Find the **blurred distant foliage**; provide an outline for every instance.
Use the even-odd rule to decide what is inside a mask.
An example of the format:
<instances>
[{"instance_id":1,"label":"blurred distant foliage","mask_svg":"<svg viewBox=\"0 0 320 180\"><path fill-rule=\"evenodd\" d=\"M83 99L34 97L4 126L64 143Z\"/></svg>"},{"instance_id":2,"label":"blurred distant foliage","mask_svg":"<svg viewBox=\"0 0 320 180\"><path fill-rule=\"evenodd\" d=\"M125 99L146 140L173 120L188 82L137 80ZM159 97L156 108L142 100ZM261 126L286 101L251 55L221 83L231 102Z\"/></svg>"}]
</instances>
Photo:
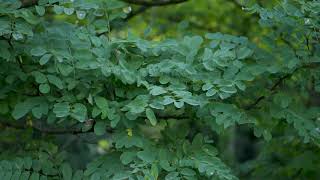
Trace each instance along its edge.
<instances>
[{"instance_id":1,"label":"blurred distant foliage","mask_svg":"<svg viewBox=\"0 0 320 180\"><path fill-rule=\"evenodd\" d=\"M146 8L143 15L139 16L135 16L125 25L136 33L144 35L147 30L149 37L157 38L162 37L183 37L184 35L197 34L203 35L209 32L221 32L236 35L255 37L263 30L258 24L259 16L250 14L242 9L257 2L253 1L221 0L206 0L196 1L192 1L172 6ZM274 3L271 1L261 1L260 4L264 6L269 6ZM133 8L138 10L142 8L133 6Z\"/></svg>"},{"instance_id":2,"label":"blurred distant foliage","mask_svg":"<svg viewBox=\"0 0 320 180\"><path fill-rule=\"evenodd\" d=\"M0 0L0 104L0 177L5 180L24 179L36 180L49 179L131 180L222 179L318 179L320 164L320 93L320 43L320 2L316 0L277 0L271 1L243 0L50 0Z\"/></svg>"}]
</instances>

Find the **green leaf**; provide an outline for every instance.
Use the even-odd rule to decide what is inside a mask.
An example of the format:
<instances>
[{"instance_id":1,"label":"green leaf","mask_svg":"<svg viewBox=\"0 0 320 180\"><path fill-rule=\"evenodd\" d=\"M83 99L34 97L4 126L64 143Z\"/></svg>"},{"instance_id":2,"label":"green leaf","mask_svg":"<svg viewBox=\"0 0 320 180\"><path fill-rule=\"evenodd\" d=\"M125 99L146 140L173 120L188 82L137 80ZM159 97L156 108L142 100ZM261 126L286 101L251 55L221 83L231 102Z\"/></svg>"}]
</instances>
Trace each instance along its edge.
<instances>
[{"instance_id":1,"label":"green leaf","mask_svg":"<svg viewBox=\"0 0 320 180\"><path fill-rule=\"evenodd\" d=\"M68 8L64 7L64 13L68 15L72 15L74 12L74 8Z\"/></svg>"},{"instance_id":2,"label":"green leaf","mask_svg":"<svg viewBox=\"0 0 320 180\"><path fill-rule=\"evenodd\" d=\"M157 120L155 115L152 109L148 108L146 108L146 115L149 120L151 124L151 125L155 126L157 124Z\"/></svg>"},{"instance_id":3,"label":"green leaf","mask_svg":"<svg viewBox=\"0 0 320 180\"><path fill-rule=\"evenodd\" d=\"M46 84L40 84L39 87L39 91L44 94L46 94L50 92L50 88L49 84L45 83Z\"/></svg>"},{"instance_id":4,"label":"green leaf","mask_svg":"<svg viewBox=\"0 0 320 180\"><path fill-rule=\"evenodd\" d=\"M57 66L60 72L63 76L68 76L70 73L74 71L74 67L70 65L61 63L60 62Z\"/></svg>"},{"instance_id":5,"label":"green leaf","mask_svg":"<svg viewBox=\"0 0 320 180\"><path fill-rule=\"evenodd\" d=\"M31 49L30 53L32 54L30 55L36 56L40 56L44 55L47 51L47 50L41 47L37 47L32 49Z\"/></svg>"},{"instance_id":6,"label":"green leaf","mask_svg":"<svg viewBox=\"0 0 320 180\"><path fill-rule=\"evenodd\" d=\"M93 36L91 37L90 37L92 42L96 47L100 47L102 44L101 40L100 39L100 38Z\"/></svg>"},{"instance_id":7,"label":"green leaf","mask_svg":"<svg viewBox=\"0 0 320 180\"><path fill-rule=\"evenodd\" d=\"M80 20L83 20L86 16L86 12L84 11L76 11L77 18Z\"/></svg>"},{"instance_id":8,"label":"green leaf","mask_svg":"<svg viewBox=\"0 0 320 180\"><path fill-rule=\"evenodd\" d=\"M32 112L33 116L37 118L38 119L40 119L42 115L42 111L41 107L36 107L32 109Z\"/></svg>"},{"instance_id":9,"label":"green leaf","mask_svg":"<svg viewBox=\"0 0 320 180\"><path fill-rule=\"evenodd\" d=\"M47 75L47 77L50 83L56 86L57 88L62 89L63 89L63 83L60 78L56 77L58 76L51 75Z\"/></svg>"},{"instance_id":10,"label":"green leaf","mask_svg":"<svg viewBox=\"0 0 320 180\"><path fill-rule=\"evenodd\" d=\"M36 12L39 14L37 15L43 16L45 13L45 8L42 6L35 6L36 10Z\"/></svg>"},{"instance_id":11,"label":"green leaf","mask_svg":"<svg viewBox=\"0 0 320 180\"><path fill-rule=\"evenodd\" d=\"M32 162L33 164L32 159L33 158L28 157L24 157L26 158L23 158L24 167L27 169L30 169L32 166Z\"/></svg>"},{"instance_id":12,"label":"green leaf","mask_svg":"<svg viewBox=\"0 0 320 180\"><path fill-rule=\"evenodd\" d=\"M82 180L83 176L83 171L81 170L77 170L74 174L72 178L72 180Z\"/></svg>"},{"instance_id":13,"label":"green leaf","mask_svg":"<svg viewBox=\"0 0 320 180\"><path fill-rule=\"evenodd\" d=\"M22 17L24 20L33 25L35 25L39 23L39 21L38 17L35 16L30 9L29 9L23 8L25 9L21 9L20 12L15 14L17 18L18 17Z\"/></svg>"},{"instance_id":14,"label":"green leaf","mask_svg":"<svg viewBox=\"0 0 320 180\"><path fill-rule=\"evenodd\" d=\"M127 172L120 172L122 173L115 174L112 179L113 180L127 180L130 176L131 175Z\"/></svg>"},{"instance_id":15,"label":"green leaf","mask_svg":"<svg viewBox=\"0 0 320 180\"><path fill-rule=\"evenodd\" d=\"M218 92L216 89L210 89L206 92L206 96L210 97L214 95Z\"/></svg>"},{"instance_id":16,"label":"green leaf","mask_svg":"<svg viewBox=\"0 0 320 180\"><path fill-rule=\"evenodd\" d=\"M56 117L65 117L69 115L70 111L70 107L69 103L65 102L61 103L56 103L53 108L53 111L56 115Z\"/></svg>"},{"instance_id":17,"label":"green leaf","mask_svg":"<svg viewBox=\"0 0 320 180\"><path fill-rule=\"evenodd\" d=\"M86 106L80 103L75 103L77 104L74 104L72 108L70 116L74 118L80 122L84 122L87 118L87 110Z\"/></svg>"},{"instance_id":18,"label":"green leaf","mask_svg":"<svg viewBox=\"0 0 320 180\"><path fill-rule=\"evenodd\" d=\"M152 177L156 178L157 179L159 175L159 171L158 166L156 163L153 163L151 167L151 173Z\"/></svg>"},{"instance_id":19,"label":"green leaf","mask_svg":"<svg viewBox=\"0 0 320 180\"><path fill-rule=\"evenodd\" d=\"M193 170L188 168L184 168L179 172L183 175L188 176L195 176L196 174L197 173Z\"/></svg>"},{"instance_id":20,"label":"green leaf","mask_svg":"<svg viewBox=\"0 0 320 180\"><path fill-rule=\"evenodd\" d=\"M223 39L223 34L219 32L217 33L208 33L204 36L208 39L221 40Z\"/></svg>"},{"instance_id":21,"label":"green leaf","mask_svg":"<svg viewBox=\"0 0 320 180\"><path fill-rule=\"evenodd\" d=\"M177 172L171 172L165 176L165 180L177 180L179 175L179 173Z\"/></svg>"},{"instance_id":22,"label":"green leaf","mask_svg":"<svg viewBox=\"0 0 320 180\"><path fill-rule=\"evenodd\" d=\"M123 108L121 109L123 110L127 110L131 113L134 114L138 114L144 112L146 107L148 106L149 96L144 95L140 95L138 96Z\"/></svg>"},{"instance_id":23,"label":"green leaf","mask_svg":"<svg viewBox=\"0 0 320 180\"><path fill-rule=\"evenodd\" d=\"M201 104L197 98L192 96L193 97L184 97L183 100L184 102L193 106L197 106Z\"/></svg>"},{"instance_id":24,"label":"green leaf","mask_svg":"<svg viewBox=\"0 0 320 180\"><path fill-rule=\"evenodd\" d=\"M13 109L12 114L13 118L17 120L21 118L27 114L32 108L34 106L31 104L26 103L28 102L24 102L16 104L14 110Z\"/></svg>"},{"instance_id":25,"label":"green leaf","mask_svg":"<svg viewBox=\"0 0 320 180\"><path fill-rule=\"evenodd\" d=\"M212 60L213 56L213 53L211 49L207 48L205 48L203 56L203 60L204 62Z\"/></svg>"},{"instance_id":26,"label":"green leaf","mask_svg":"<svg viewBox=\"0 0 320 180\"><path fill-rule=\"evenodd\" d=\"M154 109L164 110L164 107L162 103L160 102L162 101L156 101L148 105Z\"/></svg>"},{"instance_id":27,"label":"green leaf","mask_svg":"<svg viewBox=\"0 0 320 180\"><path fill-rule=\"evenodd\" d=\"M46 103L41 103L39 106L35 107L32 109L32 113L34 116L35 117L39 119L43 116L41 115L47 115L48 111L48 104Z\"/></svg>"},{"instance_id":28,"label":"green leaf","mask_svg":"<svg viewBox=\"0 0 320 180\"><path fill-rule=\"evenodd\" d=\"M52 54L46 54L44 55L40 58L39 63L40 65L44 65L49 61L52 56Z\"/></svg>"},{"instance_id":29,"label":"green leaf","mask_svg":"<svg viewBox=\"0 0 320 180\"><path fill-rule=\"evenodd\" d=\"M167 91L163 88L159 86L156 86L152 87L152 90L150 92L151 95L156 96L166 93Z\"/></svg>"},{"instance_id":30,"label":"green leaf","mask_svg":"<svg viewBox=\"0 0 320 180\"><path fill-rule=\"evenodd\" d=\"M108 102L104 97L96 96L95 99L96 105L102 110L108 109L109 107Z\"/></svg>"},{"instance_id":31,"label":"green leaf","mask_svg":"<svg viewBox=\"0 0 320 180\"><path fill-rule=\"evenodd\" d=\"M32 75L36 78L35 79L38 84L46 83L47 81L47 77L42 73L38 71L34 71L33 73L32 71Z\"/></svg>"},{"instance_id":32,"label":"green leaf","mask_svg":"<svg viewBox=\"0 0 320 180\"><path fill-rule=\"evenodd\" d=\"M176 169L174 167L170 166L170 162L169 164L168 160L165 160L161 159L159 163L160 167L167 171L173 171Z\"/></svg>"},{"instance_id":33,"label":"green leaf","mask_svg":"<svg viewBox=\"0 0 320 180\"><path fill-rule=\"evenodd\" d=\"M165 96L163 101L162 104L164 105L168 105L175 102L176 101L169 96Z\"/></svg>"},{"instance_id":34,"label":"green leaf","mask_svg":"<svg viewBox=\"0 0 320 180\"><path fill-rule=\"evenodd\" d=\"M244 59L250 56L253 52L252 50L246 47L242 47L238 49L237 54L238 59Z\"/></svg>"},{"instance_id":35,"label":"green leaf","mask_svg":"<svg viewBox=\"0 0 320 180\"><path fill-rule=\"evenodd\" d=\"M229 87L228 86L220 88L220 90L226 93L228 93L232 94L237 92L237 89L233 86Z\"/></svg>"},{"instance_id":36,"label":"green leaf","mask_svg":"<svg viewBox=\"0 0 320 180\"><path fill-rule=\"evenodd\" d=\"M21 176L20 174L20 179L29 179L30 173L31 172L26 171L24 172L22 172Z\"/></svg>"},{"instance_id":37,"label":"green leaf","mask_svg":"<svg viewBox=\"0 0 320 180\"><path fill-rule=\"evenodd\" d=\"M72 170L71 166L67 163L63 163L61 166L61 170L62 174L64 180L71 180L72 176Z\"/></svg>"},{"instance_id":38,"label":"green leaf","mask_svg":"<svg viewBox=\"0 0 320 180\"><path fill-rule=\"evenodd\" d=\"M174 103L175 107L179 109L183 107L184 105L184 101L174 101Z\"/></svg>"},{"instance_id":39,"label":"green leaf","mask_svg":"<svg viewBox=\"0 0 320 180\"><path fill-rule=\"evenodd\" d=\"M101 118L104 119L106 118L109 112L109 106L108 101L103 97L97 96L93 99L95 99L95 102L98 107L101 111L99 111L95 110L95 114L98 114L96 115L100 114L100 112L102 113Z\"/></svg>"},{"instance_id":40,"label":"green leaf","mask_svg":"<svg viewBox=\"0 0 320 180\"><path fill-rule=\"evenodd\" d=\"M94 127L94 133L98 136L104 135L106 133L106 129L107 123L104 121L100 121L96 122L96 123Z\"/></svg>"},{"instance_id":41,"label":"green leaf","mask_svg":"<svg viewBox=\"0 0 320 180\"><path fill-rule=\"evenodd\" d=\"M15 171L11 178L11 180L19 180L21 173L20 171Z\"/></svg>"},{"instance_id":42,"label":"green leaf","mask_svg":"<svg viewBox=\"0 0 320 180\"><path fill-rule=\"evenodd\" d=\"M171 79L167 76L160 76L159 81L161 84L167 84L170 80Z\"/></svg>"},{"instance_id":43,"label":"green leaf","mask_svg":"<svg viewBox=\"0 0 320 180\"><path fill-rule=\"evenodd\" d=\"M98 172L94 172L91 176L90 180L100 180L101 178L101 174L102 176L101 172L97 171Z\"/></svg>"},{"instance_id":44,"label":"green leaf","mask_svg":"<svg viewBox=\"0 0 320 180\"><path fill-rule=\"evenodd\" d=\"M96 107L94 107L92 111L92 117L95 118L100 114L101 114L101 110Z\"/></svg>"},{"instance_id":45,"label":"green leaf","mask_svg":"<svg viewBox=\"0 0 320 180\"><path fill-rule=\"evenodd\" d=\"M29 180L39 180L40 177L39 173L35 172L34 171L31 175Z\"/></svg>"},{"instance_id":46,"label":"green leaf","mask_svg":"<svg viewBox=\"0 0 320 180\"><path fill-rule=\"evenodd\" d=\"M189 49L194 50L195 50L197 51L200 47L203 42L203 38L200 36L194 36L187 40L188 41L188 45L192 48Z\"/></svg>"},{"instance_id":47,"label":"green leaf","mask_svg":"<svg viewBox=\"0 0 320 180\"><path fill-rule=\"evenodd\" d=\"M205 84L202 86L202 90L205 91L206 91L212 88L214 86L211 84L207 84L209 83Z\"/></svg>"},{"instance_id":48,"label":"green leaf","mask_svg":"<svg viewBox=\"0 0 320 180\"><path fill-rule=\"evenodd\" d=\"M123 152L120 157L121 162L125 165L126 165L133 161L136 156L136 153L134 152Z\"/></svg>"},{"instance_id":49,"label":"green leaf","mask_svg":"<svg viewBox=\"0 0 320 180\"><path fill-rule=\"evenodd\" d=\"M53 7L55 13L58 14L62 14L64 9L62 6L54 5L54 9Z\"/></svg>"},{"instance_id":50,"label":"green leaf","mask_svg":"<svg viewBox=\"0 0 320 180\"><path fill-rule=\"evenodd\" d=\"M145 151L141 151L137 153L137 157L144 161L148 163L151 163L155 160L156 156L155 152L153 152L150 150L143 150Z\"/></svg>"}]
</instances>

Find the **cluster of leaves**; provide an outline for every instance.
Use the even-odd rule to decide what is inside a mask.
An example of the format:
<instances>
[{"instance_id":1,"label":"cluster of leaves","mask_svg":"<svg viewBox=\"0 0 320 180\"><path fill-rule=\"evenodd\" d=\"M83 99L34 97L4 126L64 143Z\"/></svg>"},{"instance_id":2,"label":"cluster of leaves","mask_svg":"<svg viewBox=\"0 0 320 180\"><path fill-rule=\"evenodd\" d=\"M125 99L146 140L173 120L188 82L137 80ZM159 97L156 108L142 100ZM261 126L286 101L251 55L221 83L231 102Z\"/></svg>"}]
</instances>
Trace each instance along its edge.
<instances>
[{"instance_id":1,"label":"cluster of leaves","mask_svg":"<svg viewBox=\"0 0 320 180\"><path fill-rule=\"evenodd\" d=\"M113 25L127 16L128 4L114 0L84 1L47 0L31 1L10 1L0 0L0 66L0 117L4 127L28 127L45 135L66 133L77 134L94 132L95 136L108 136L108 143L105 154L87 165L85 169L73 170L67 162L48 160L54 156L38 151L33 159L26 157L1 161L1 174L8 178L30 177L30 179L148 179L237 179L219 157L210 136L213 132L220 133L230 127L240 124L245 124L254 129L255 135L270 140L273 134L286 133L313 145L318 145L320 136L318 126L319 104L308 103L309 88L319 90L319 84L311 82L319 79L319 71L317 67L320 55L319 36L319 23L320 3L316 1L285 1L271 9L265 9L258 5L248 8L249 12L260 14L260 25L271 32L261 39L261 43L252 43L247 38L218 33L208 33L204 36L186 36L179 40L169 39L159 42L142 39L130 33L125 37L119 37L111 33ZM286 130L294 127L295 131L279 130L279 126ZM283 90L277 90L280 85L286 86ZM192 127L191 123L197 123L199 127ZM203 132L208 126L209 132ZM42 128L48 126L53 128Z\"/></svg>"}]
</instances>

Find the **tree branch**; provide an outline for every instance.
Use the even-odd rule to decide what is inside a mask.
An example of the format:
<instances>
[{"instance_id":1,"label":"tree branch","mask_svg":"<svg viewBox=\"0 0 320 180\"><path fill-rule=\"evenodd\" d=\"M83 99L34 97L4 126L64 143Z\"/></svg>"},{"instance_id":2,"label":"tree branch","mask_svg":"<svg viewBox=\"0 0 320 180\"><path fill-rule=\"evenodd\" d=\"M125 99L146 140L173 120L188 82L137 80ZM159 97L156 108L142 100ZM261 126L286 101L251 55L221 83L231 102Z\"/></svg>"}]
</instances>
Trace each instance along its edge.
<instances>
[{"instance_id":1,"label":"tree branch","mask_svg":"<svg viewBox=\"0 0 320 180\"><path fill-rule=\"evenodd\" d=\"M139 10L133 11L129 14L128 15L124 20L127 21L136 16L146 11L154 6L162 6L175 4L182 3L187 1L189 0L166 0L154 1L136 0L121 0L127 3L135 4L137 5L141 5L143 6L138 9Z\"/></svg>"},{"instance_id":2,"label":"tree branch","mask_svg":"<svg viewBox=\"0 0 320 180\"><path fill-rule=\"evenodd\" d=\"M169 5L182 3L187 1L189 0L158 0L154 1L140 0L121 0L127 3L138 5L147 6L164 6Z\"/></svg>"},{"instance_id":3,"label":"tree branch","mask_svg":"<svg viewBox=\"0 0 320 180\"><path fill-rule=\"evenodd\" d=\"M132 18L146 11L152 7L153 6L143 6L138 9L138 10L130 12L124 20L127 21Z\"/></svg>"},{"instance_id":4,"label":"tree branch","mask_svg":"<svg viewBox=\"0 0 320 180\"><path fill-rule=\"evenodd\" d=\"M285 75L281 77L273 84L271 88L269 88L270 94L273 94L277 88L277 87L281 85L283 81L289 78L295 73L299 70L301 69L308 68L314 68L319 66L319 63L311 63L309 64L308 64L301 66L297 68L293 71L292 72ZM263 95L263 96L258 97L255 101L244 108L245 110L249 110L254 108L257 105L263 100L267 98L267 97Z\"/></svg>"},{"instance_id":5,"label":"tree branch","mask_svg":"<svg viewBox=\"0 0 320 180\"><path fill-rule=\"evenodd\" d=\"M36 125L36 123L31 124L31 125L25 123L12 123L2 119L0 119L0 126L13 128L15 129L24 130L30 128L36 131L38 131L44 134L59 135L67 134L71 134L75 135L89 133L94 132L94 127L96 123L96 121L92 119L85 121L84 126L88 125L90 128L85 131L82 130L82 128L74 128L74 126L69 127L65 128L45 127L42 125ZM178 115L174 115L158 114L157 117L163 119L187 119L191 117L189 117L184 115L180 116ZM111 133L109 134L113 133L114 129L107 127L105 132Z\"/></svg>"},{"instance_id":6,"label":"tree branch","mask_svg":"<svg viewBox=\"0 0 320 180\"><path fill-rule=\"evenodd\" d=\"M271 88L269 88L270 93L273 94L274 92L277 88L277 87L281 85L283 81L291 77L299 68L296 68L293 72L285 75L280 78L273 84ZM264 96L262 96L258 97L253 103L249 105L244 108L245 110L249 110L253 108L257 105L263 100L268 97Z\"/></svg>"},{"instance_id":7,"label":"tree branch","mask_svg":"<svg viewBox=\"0 0 320 180\"><path fill-rule=\"evenodd\" d=\"M89 133L94 131L94 127L95 121L93 121L90 129L86 131L82 131L82 129L80 128L67 128L59 129L61 128L44 127L33 125L22 124L14 123L10 123L6 121L2 121L1 119L0 125L3 126L12 128L17 129L23 130L28 128L32 128L32 129L40 132L46 134L58 135L67 134L73 134L75 135L80 134ZM113 130L109 128L105 130L108 131L106 132L112 133Z\"/></svg>"},{"instance_id":8,"label":"tree branch","mask_svg":"<svg viewBox=\"0 0 320 180\"><path fill-rule=\"evenodd\" d=\"M272 94L280 84L282 84L283 81L288 78L292 76L293 74L297 69L292 73L288 74L287 74L277 80L269 90ZM259 97L251 104L246 107L245 106L245 110L249 110L253 108L260 103L260 101L264 100L267 97L265 96L261 96Z\"/></svg>"},{"instance_id":9,"label":"tree branch","mask_svg":"<svg viewBox=\"0 0 320 180\"><path fill-rule=\"evenodd\" d=\"M19 8L25 8L36 5L38 2L38 0L23 0L19 1L21 2L21 7Z\"/></svg>"}]
</instances>

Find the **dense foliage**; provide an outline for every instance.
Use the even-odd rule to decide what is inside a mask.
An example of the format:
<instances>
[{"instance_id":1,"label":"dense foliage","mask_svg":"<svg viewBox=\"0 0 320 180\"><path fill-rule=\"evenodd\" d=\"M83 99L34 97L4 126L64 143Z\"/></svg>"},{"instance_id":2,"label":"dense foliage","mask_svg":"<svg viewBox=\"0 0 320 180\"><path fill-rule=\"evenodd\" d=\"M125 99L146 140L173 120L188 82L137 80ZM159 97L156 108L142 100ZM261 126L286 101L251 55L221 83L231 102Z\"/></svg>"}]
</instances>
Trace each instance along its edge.
<instances>
[{"instance_id":1,"label":"dense foliage","mask_svg":"<svg viewBox=\"0 0 320 180\"><path fill-rule=\"evenodd\" d=\"M320 158L320 77L320 2L316 0L288 0L272 3L267 7L251 2L231 7L247 18L239 22L251 24L247 28L253 31L244 33L246 26L239 30L221 26L221 32L209 32L197 31L200 35L196 35L187 29L205 25L210 19L205 19L179 23L180 32L171 33L172 38L149 38L148 29L142 33L127 32L120 29L131 25L126 20L154 6L178 6L188 2L184 0L159 0L155 1L135 0L0 0L0 126L1 130L0 145L0 178L5 179L110 179L114 180L197 179L315 179L319 178ZM251 146L259 153L246 162L234 160L228 146L221 146L221 142L229 135L237 136L235 129L245 127L257 137ZM231 149L237 149L237 142L230 142ZM259 20L256 27L253 20L249 20L251 16ZM135 12L130 5L139 6ZM211 24L213 29L220 25ZM226 19L228 14L220 13ZM237 141L237 137L232 137L232 141ZM241 25L234 22L236 28Z\"/></svg>"}]
</instances>

